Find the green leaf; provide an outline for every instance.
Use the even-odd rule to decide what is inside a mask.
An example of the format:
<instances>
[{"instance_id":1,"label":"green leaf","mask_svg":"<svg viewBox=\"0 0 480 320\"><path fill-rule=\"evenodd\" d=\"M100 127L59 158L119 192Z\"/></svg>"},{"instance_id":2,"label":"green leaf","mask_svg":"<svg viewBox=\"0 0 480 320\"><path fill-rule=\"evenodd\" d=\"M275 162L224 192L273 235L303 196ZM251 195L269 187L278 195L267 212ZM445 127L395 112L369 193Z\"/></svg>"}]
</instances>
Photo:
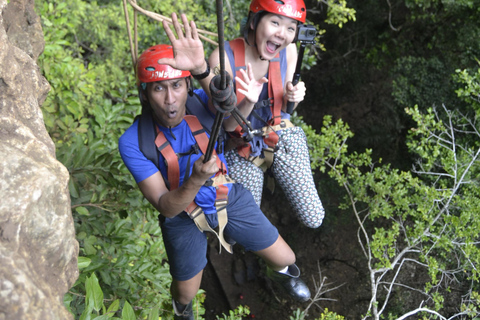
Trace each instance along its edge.
<instances>
[{"instance_id":1,"label":"green leaf","mask_svg":"<svg viewBox=\"0 0 480 320\"><path fill-rule=\"evenodd\" d=\"M146 320L158 320L159 318L159 306L155 306L150 312L148 316L148 319Z\"/></svg>"},{"instance_id":2,"label":"green leaf","mask_svg":"<svg viewBox=\"0 0 480 320\"><path fill-rule=\"evenodd\" d=\"M87 210L85 207L77 207L76 206L75 211L81 215L88 216L89 214L88 208Z\"/></svg>"},{"instance_id":3,"label":"green leaf","mask_svg":"<svg viewBox=\"0 0 480 320\"><path fill-rule=\"evenodd\" d=\"M135 314L133 309L130 304L126 301L123 308L122 313L122 320L136 320Z\"/></svg>"},{"instance_id":4,"label":"green leaf","mask_svg":"<svg viewBox=\"0 0 480 320\"><path fill-rule=\"evenodd\" d=\"M87 295L86 293L87 304L89 304L93 302L93 307L97 312L102 308L103 304L103 292L99 284L98 279L95 274L93 272L91 277L87 278L86 283L86 287Z\"/></svg>"},{"instance_id":5,"label":"green leaf","mask_svg":"<svg viewBox=\"0 0 480 320\"><path fill-rule=\"evenodd\" d=\"M79 197L79 193L78 188L76 184L73 180L71 176L68 183L69 187L69 189L70 193L73 198L77 198Z\"/></svg>"},{"instance_id":6,"label":"green leaf","mask_svg":"<svg viewBox=\"0 0 480 320\"><path fill-rule=\"evenodd\" d=\"M81 269L85 268L91 264L91 259L86 257L80 256L79 255L77 265L78 263L78 268Z\"/></svg>"},{"instance_id":7,"label":"green leaf","mask_svg":"<svg viewBox=\"0 0 480 320\"><path fill-rule=\"evenodd\" d=\"M86 307L82 313L79 319L80 320L90 320L91 318L91 313L93 310L93 304L89 304L87 303Z\"/></svg>"},{"instance_id":8,"label":"green leaf","mask_svg":"<svg viewBox=\"0 0 480 320\"><path fill-rule=\"evenodd\" d=\"M68 293L64 295L63 301L64 307L68 309L71 314L72 312L70 305L73 300L73 295L69 293Z\"/></svg>"},{"instance_id":9,"label":"green leaf","mask_svg":"<svg viewBox=\"0 0 480 320\"><path fill-rule=\"evenodd\" d=\"M113 317L116 311L118 311L120 306L120 300L118 299L116 299L109 307L107 310L107 314L109 317ZM158 319L159 318L155 319L158 320Z\"/></svg>"}]
</instances>

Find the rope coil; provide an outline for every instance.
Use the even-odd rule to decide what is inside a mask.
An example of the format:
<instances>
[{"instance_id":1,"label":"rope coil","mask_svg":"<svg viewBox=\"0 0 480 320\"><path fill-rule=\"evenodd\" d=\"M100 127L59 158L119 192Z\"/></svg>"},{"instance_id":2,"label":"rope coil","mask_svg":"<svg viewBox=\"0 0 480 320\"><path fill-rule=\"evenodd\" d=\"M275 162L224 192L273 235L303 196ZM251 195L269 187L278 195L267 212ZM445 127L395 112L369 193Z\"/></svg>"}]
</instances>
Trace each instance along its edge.
<instances>
[{"instance_id":1,"label":"rope coil","mask_svg":"<svg viewBox=\"0 0 480 320\"><path fill-rule=\"evenodd\" d=\"M225 77L226 85L224 89L222 89L222 80L221 75L216 75L211 81L209 86L212 99L212 103L216 109L218 111L222 113L229 112L236 108L237 98L234 92L234 87L233 82L230 75L224 69L223 72Z\"/></svg>"}]
</instances>

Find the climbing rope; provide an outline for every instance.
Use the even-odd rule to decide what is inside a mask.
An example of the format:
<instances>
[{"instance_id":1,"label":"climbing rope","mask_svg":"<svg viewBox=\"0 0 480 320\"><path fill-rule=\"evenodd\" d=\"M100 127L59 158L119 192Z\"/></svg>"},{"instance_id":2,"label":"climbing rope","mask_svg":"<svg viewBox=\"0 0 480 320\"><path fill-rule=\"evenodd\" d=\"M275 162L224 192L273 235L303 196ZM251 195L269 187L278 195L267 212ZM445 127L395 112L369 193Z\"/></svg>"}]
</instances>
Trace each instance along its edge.
<instances>
[{"instance_id":1,"label":"climbing rope","mask_svg":"<svg viewBox=\"0 0 480 320\"><path fill-rule=\"evenodd\" d=\"M217 142L220 129L223 123L224 114L228 109L232 110L236 107L236 96L232 90L225 90L226 88L226 77L224 53L224 35L223 12L223 0L216 0L217 23L219 46L220 72L220 81L217 88L215 79L218 75L213 78L210 84L210 88L213 102L219 112L216 113L214 123L212 127L211 134L204 159L204 163L210 160L216 142ZM226 105L227 98L233 105ZM233 83L229 88L233 89ZM221 99L217 100L221 95ZM235 97L234 99L229 97Z\"/></svg>"}]
</instances>

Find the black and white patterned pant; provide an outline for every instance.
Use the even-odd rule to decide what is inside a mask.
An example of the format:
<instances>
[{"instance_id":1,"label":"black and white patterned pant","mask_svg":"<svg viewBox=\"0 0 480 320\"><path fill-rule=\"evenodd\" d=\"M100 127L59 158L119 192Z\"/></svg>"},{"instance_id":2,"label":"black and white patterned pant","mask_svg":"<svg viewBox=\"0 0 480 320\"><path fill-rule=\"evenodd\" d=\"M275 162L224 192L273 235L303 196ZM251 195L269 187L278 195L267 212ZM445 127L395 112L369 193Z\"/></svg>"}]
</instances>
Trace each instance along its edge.
<instances>
[{"instance_id":1,"label":"black and white patterned pant","mask_svg":"<svg viewBox=\"0 0 480 320\"><path fill-rule=\"evenodd\" d=\"M276 182L282 189L300 221L309 228L317 228L322 224L325 212L314 183L311 168L306 136L303 130L299 127L293 127L283 130L278 145L279 149L275 153L274 161L270 169L274 177ZM262 197L264 178L264 171L251 162L242 157L235 150L231 150L225 154L229 170L229 174L236 182L240 183L251 192L257 204L260 206Z\"/></svg>"}]
</instances>

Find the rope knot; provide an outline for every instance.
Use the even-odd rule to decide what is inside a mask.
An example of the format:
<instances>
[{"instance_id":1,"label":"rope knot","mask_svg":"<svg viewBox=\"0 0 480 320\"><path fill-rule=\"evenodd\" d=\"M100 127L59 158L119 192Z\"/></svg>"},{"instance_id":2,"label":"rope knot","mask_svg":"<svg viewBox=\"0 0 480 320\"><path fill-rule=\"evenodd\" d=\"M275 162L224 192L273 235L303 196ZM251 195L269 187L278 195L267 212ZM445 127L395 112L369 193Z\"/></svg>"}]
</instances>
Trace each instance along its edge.
<instances>
[{"instance_id":1,"label":"rope knot","mask_svg":"<svg viewBox=\"0 0 480 320\"><path fill-rule=\"evenodd\" d=\"M213 77L210 83L210 90L212 98L212 102L215 108L221 113L230 112L236 108L237 98L234 92L233 82L229 74L224 70L220 71L225 75L226 84L225 89L221 89L221 74L217 75Z\"/></svg>"}]
</instances>

